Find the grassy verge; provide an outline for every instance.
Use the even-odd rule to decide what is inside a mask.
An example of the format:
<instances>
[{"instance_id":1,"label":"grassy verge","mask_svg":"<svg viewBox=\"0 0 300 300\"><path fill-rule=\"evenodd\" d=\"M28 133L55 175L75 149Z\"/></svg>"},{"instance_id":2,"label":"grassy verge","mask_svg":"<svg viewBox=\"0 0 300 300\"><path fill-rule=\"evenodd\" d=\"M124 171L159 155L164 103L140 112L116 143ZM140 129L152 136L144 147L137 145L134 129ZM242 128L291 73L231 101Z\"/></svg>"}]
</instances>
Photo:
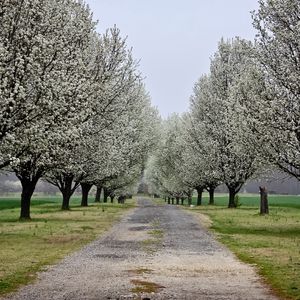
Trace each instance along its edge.
<instances>
[{"instance_id":1,"label":"grassy verge","mask_svg":"<svg viewBox=\"0 0 300 300\"><path fill-rule=\"evenodd\" d=\"M128 200L125 205L117 204L91 204L89 207L83 208L79 206L79 199L72 199L72 210L68 211L61 211L60 207L61 201L56 198L47 198L33 200L31 211L32 221L26 222L22 222L18 220L19 212L19 200L13 199L0 199L0 296L13 291L22 284L26 284L33 280L36 276L36 272L42 270L46 266L54 263L65 256L69 253L81 247L103 233L110 228L113 223L117 221L126 210L134 206L134 200Z\"/></svg>"},{"instance_id":2,"label":"grassy verge","mask_svg":"<svg viewBox=\"0 0 300 300\"><path fill-rule=\"evenodd\" d=\"M258 206L258 196L240 196L242 206L236 209L226 209L227 197L216 197L216 206L206 206L191 208L192 211L202 213L210 217L211 221L210 227L216 232L220 241L226 245L243 261L255 265L259 273L278 295L286 299L300 299L300 196L277 196L269 195L270 209L270 214L267 216L260 216ZM207 199L203 202L206 203Z\"/></svg>"}]
</instances>

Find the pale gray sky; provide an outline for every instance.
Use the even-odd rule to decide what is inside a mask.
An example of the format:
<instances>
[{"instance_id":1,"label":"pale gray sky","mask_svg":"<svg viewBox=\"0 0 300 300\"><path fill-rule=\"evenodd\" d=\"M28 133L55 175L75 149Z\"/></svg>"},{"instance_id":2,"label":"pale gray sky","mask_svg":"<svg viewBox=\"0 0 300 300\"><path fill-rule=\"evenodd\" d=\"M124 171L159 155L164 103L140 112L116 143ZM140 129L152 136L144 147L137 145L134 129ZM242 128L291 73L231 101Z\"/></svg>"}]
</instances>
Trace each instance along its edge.
<instances>
[{"instance_id":1,"label":"pale gray sky","mask_svg":"<svg viewBox=\"0 0 300 300\"><path fill-rule=\"evenodd\" d=\"M218 41L223 37L227 39L237 36L253 40L255 35L252 23L250 11L258 8L257 0L86 0L94 14L94 18L99 20L98 31L103 33L107 27L111 27L116 24L123 36L128 36L127 44L133 48L134 57L141 60L139 69L145 77L146 87L151 96L153 105L157 107L164 118L172 112L182 112L188 110L189 100L194 84L201 75L209 71L210 58L216 50Z\"/></svg>"}]
</instances>

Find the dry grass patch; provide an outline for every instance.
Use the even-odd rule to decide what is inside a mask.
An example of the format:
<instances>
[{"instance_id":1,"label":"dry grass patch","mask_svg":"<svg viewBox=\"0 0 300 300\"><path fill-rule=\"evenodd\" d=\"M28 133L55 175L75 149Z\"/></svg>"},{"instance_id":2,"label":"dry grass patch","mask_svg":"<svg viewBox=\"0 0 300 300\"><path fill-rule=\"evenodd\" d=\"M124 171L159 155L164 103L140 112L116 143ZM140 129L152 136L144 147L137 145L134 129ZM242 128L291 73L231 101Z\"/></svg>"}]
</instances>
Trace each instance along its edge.
<instances>
[{"instance_id":1,"label":"dry grass patch","mask_svg":"<svg viewBox=\"0 0 300 300\"><path fill-rule=\"evenodd\" d=\"M165 287L156 283L145 281L134 279L136 280L131 280L131 283L137 286L133 288L132 287L131 291L137 293L158 293L160 290L165 288Z\"/></svg>"}]
</instances>

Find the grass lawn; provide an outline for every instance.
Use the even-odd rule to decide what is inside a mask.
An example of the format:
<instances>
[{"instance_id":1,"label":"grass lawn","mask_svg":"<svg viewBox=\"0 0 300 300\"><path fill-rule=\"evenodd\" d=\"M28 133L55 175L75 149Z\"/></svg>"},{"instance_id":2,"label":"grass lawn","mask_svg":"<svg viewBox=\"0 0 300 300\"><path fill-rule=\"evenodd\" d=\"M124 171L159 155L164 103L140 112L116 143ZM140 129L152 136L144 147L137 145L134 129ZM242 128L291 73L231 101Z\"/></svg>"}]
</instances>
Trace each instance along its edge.
<instances>
[{"instance_id":1,"label":"grass lawn","mask_svg":"<svg viewBox=\"0 0 300 300\"><path fill-rule=\"evenodd\" d=\"M13 291L22 284L26 284L31 281L36 277L36 272L43 269L46 265L53 264L71 252L81 247L85 244L91 241L111 227L113 223L117 221L125 211L135 206L134 200L127 200L125 205L117 204L91 203L89 207L83 208L79 206L80 200L77 198L71 200L71 211L60 211L61 199L48 197L36 199L32 201L31 214L32 220L27 222L22 222L18 220L20 209L20 200L0 197L0 295Z\"/></svg>"},{"instance_id":2,"label":"grass lawn","mask_svg":"<svg viewBox=\"0 0 300 300\"><path fill-rule=\"evenodd\" d=\"M300 196L289 196L269 195L270 214L267 216L259 216L259 195L240 195L240 201L242 205L236 209L228 209L226 206L228 202L227 196L222 195L216 196L216 206L211 206L205 205L208 201L206 194L203 206L190 209L194 212L199 212L209 216L212 222L210 226L217 234L220 241L226 245L242 260L248 263L255 265L266 282L270 284L275 292L284 299L300 299Z\"/></svg>"}]
</instances>

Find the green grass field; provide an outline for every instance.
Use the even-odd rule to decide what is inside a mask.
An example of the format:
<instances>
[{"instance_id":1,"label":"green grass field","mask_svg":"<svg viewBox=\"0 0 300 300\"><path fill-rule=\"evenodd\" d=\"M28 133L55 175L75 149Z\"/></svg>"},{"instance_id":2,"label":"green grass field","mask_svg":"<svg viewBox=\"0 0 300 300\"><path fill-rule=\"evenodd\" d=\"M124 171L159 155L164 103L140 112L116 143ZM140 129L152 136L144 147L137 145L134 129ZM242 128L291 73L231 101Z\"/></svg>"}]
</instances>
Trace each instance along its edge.
<instances>
[{"instance_id":1,"label":"green grass field","mask_svg":"<svg viewBox=\"0 0 300 300\"><path fill-rule=\"evenodd\" d=\"M206 205L208 201L207 194L204 198L204 206L189 209L194 212L199 212L209 216L211 222L207 223L210 228L215 231L219 240L230 248L241 260L254 265L267 283L271 285L275 293L285 299L300 299L300 196L291 196L269 195L270 214L265 216L259 216L259 195L240 195L240 200L241 206L236 209L227 209L228 197L224 195L216 195L216 205L212 206Z\"/></svg>"},{"instance_id":2,"label":"green grass field","mask_svg":"<svg viewBox=\"0 0 300 300\"><path fill-rule=\"evenodd\" d=\"M20 200L13 198L0 198L0 295L13 291L21 285L26 284L31 281L36 277L36 272L42 270L46 266L54 263L65 256L69 253L81 247L103 233L112 226L112 224L118 220L126 210L135 206L134 200L127 200L126 205L116 204L99 204L91 203L89 207L80 207L80 198L75 198L71 200L71 211L63 211L60 209L61 201L58 197L33 198L31 209L32 221L22 222L18 219L20 211Z\"/></svg>"},{"instance_id":3,"label":"green grass field","mask_svg":"<svg viewBox=\"0 0 300 300\"><path fill-rule=\"evenodd\" d=\"M269 195L268 197L269 201L269 205L273 207L284 207L299 208L300 210L300 196L292 195ZM259 194L239 194L240 202L242 208L242 206L253 207L259 207L260 199L260 198ZM218 206L227 206L228 202L228 195L224 193L216 193L215 198L215 205ZM203 193L203 205L207 205L208 203L208 195L207 193ZM195 206L196 202L196 197L193 197L193 203Z\"/></svg>"}]
</instances>

